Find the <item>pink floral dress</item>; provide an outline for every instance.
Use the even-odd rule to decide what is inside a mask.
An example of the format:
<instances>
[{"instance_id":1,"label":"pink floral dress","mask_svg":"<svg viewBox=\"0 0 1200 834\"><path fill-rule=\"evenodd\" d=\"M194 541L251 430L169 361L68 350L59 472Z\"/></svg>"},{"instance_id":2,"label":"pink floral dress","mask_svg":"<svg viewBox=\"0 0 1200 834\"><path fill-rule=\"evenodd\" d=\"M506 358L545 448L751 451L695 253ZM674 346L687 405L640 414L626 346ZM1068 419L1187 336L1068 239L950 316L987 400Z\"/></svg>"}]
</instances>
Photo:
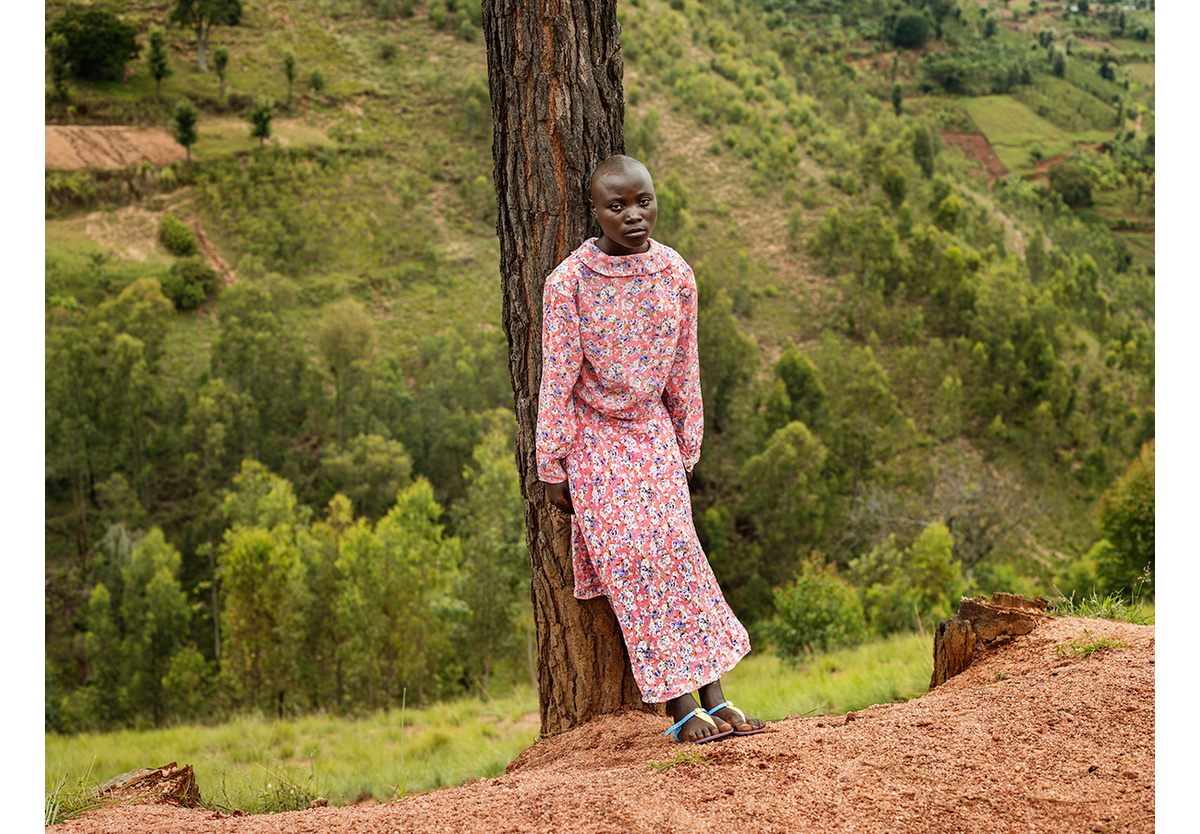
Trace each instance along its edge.
<instances>
[{"instance_id":1,"label":"pink floral dress","mask_svg":"<svg viewBox=\"0 0 1200 834\"><path fill-rule=\"evenodd\" d=\"M536 441L539 476L545 483L568 480L573 504L572 551L576 598L607 596L621 627L636 680L646 702L661 702L692 691L728 672L750 649L748 634L726 602L695 533L686 474L698 461L704 425L697 348L697 294L693 271L677 252L652 240L646 254L607 256L589 239L548 276L544 291L543 362Z\"/></svg>"}]
</instances>

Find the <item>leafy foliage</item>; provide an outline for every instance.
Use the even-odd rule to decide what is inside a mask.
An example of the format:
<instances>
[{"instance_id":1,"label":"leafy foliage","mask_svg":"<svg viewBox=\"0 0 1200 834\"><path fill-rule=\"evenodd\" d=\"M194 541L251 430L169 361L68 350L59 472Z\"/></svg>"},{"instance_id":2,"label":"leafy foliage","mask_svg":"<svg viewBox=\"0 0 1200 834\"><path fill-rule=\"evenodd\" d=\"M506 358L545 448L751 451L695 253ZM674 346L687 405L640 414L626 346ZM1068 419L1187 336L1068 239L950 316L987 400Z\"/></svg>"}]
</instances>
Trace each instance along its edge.
<instances>
[{"instance_id":1,"label":"leafy foliage","mask_svg":"<svg viewBox=\"0 0 1200 834\"><path fill-rule=\"evenodd\" d=\"M164 214L159 226L159 239L172 254L179 256L187 256L195 254L198 244L190 228L169 212Z\"/></svg>"},{"instance_id":2,"label":"leafy foliage","mask_svg":"<svg viewBox=\"0 0 1200 834\"><path fill-rule=\"evenodd\" d=\"M777 651L792 661L800 661L808 654L836 648L854 646L863 642L867 633L862 607L853 588L837 574L832 565L826 564L821 554L815 554L802 561L793 578L775 592L775 615L765 628Z\"/></svg>"},{"instance_id":3,"label":"leafy foliage","mask_svg":"<svg viewBox=\"0 0 1200 834\"><path fill-rule=\"evenodd\" d=\"M1098 567L1107 587L1116 590L1134 589L1145 576L1149 592L1154 592L1155 519L1154 502L1155 468L1154 462L1154 440L1144 444L1138 456L1121 477L1102 495L1097 514L1101 534L1111 545Z\"/></svg>"},{"instance_id":4,"label":"leafy foliage","mask_svg":"<svg viewBox=\"0 0 1200 834\"><path fill-rule=\"evenodd\" d=\"M92 81L120 80L124 75L126 63L138 57L140 49L137 39L137 29L131 24L125 22L108 9L69 5L60 16L46 28L47 39L52 39L58 34L65 42L65 47L60 43L51 50L61 60L66 55L71 76Z\"/></svg>"}]
</instances>

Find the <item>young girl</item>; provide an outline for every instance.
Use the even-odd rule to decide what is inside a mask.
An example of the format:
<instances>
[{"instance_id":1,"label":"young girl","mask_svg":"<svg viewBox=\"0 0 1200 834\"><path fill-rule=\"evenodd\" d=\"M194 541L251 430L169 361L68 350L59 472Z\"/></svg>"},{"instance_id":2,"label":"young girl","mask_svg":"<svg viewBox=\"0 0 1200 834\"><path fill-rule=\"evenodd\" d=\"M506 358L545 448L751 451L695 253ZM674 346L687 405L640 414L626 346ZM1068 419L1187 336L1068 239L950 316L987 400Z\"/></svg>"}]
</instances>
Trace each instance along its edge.
<instances>
[{"instance_id":1,"label":"young girl","mask_svg":"<svg viewBox=\"0 0 1200 834\"><path fill-rule=\"evenodd\" d=\"M643 164L625 155L606 159L592 175L590 209L603 234L585 242L548 276L544 291L543 363L536 442L539 473L550 502L572 516L572 548L576 598L607 596L621 628L637 683L646 702L665 702L676 724L666 732L678 742L704 743L732 733L744 735L763 731L765 722L746 715L723 697L720 678L750 650L748 635L726 603L694 530L689 493L690 472L699 458L703 423L696 336L697 303L694 273L678 253L650 238L658 212L651 177Z\"/></svg>"}]
</instances>

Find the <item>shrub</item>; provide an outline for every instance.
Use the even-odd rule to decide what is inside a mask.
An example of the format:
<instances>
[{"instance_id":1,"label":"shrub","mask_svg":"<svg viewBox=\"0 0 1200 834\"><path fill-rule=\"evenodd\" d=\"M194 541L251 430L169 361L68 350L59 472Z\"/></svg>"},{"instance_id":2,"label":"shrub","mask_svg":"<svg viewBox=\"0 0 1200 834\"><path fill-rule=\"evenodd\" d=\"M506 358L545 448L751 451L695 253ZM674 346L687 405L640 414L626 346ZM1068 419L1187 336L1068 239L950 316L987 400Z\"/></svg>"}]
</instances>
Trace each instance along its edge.
<instances>
[{"instance_id":1,"label":"shrub","mask_svg":"<svg viewBox=\"0 0 1200 834\"><path fill-rule=\"evenodd\" d=\"M57 34L65 38L71 73L74 77L90 80L119 80L124 76L126 62L136 58L139 52L136 27L126 23L110 11L71 5L67 7L63 14L47 28L46 34L48 39Z\"/></svg>"},{"instance_id":2,"label":"shrub","mask_svg":"<svg viewBox=\"0 0 1200 834\"><path fill-rule=\"evenodd\" d=\"M162 286L163 294L172 301L178 310L194 310L208 297L216 293L220 285L220 277L213 269L205 264L201 256L192 256L178 261L172 266Z\"/></svg>"},{"instance_id":3,"label":"shrub","mask_svg":"<svg viewBox=\"0 0 1200 834\"><path fill-rule=\"evenodd\" d=\"M1138 457L1101 497L1098 512L1098 520L1101 534L1110 546L1097 555L1098 572L1108 590L1125 592L1145 580L1149 593L1154 594L1155 523L1155 444L1152 440L1143 445Z\"/></svg>"},{"instance_id":4,"label":"shrub","mask_svg":"<svg viewBox=\"0 0 1200 834\"><path fill-rule=\"evenodd\" d=\"M180 256L191 256L197 251L197 242L190 229L181 221L168 212L163 217L160 223L159 234L160 242L173 254Z\"/></svg>"},{"instance_id":5,"label":"shrub","mask_svg":"<svg viewBox=\"0 0 1200 834\"><path fill-rule=\"evenodd\" d=\"M928 20L923 14L915 13L908 13L903 15L897 20L892 39L896 45L905 48L918 48L924 45L930 37L930 25Z\"/></svg>"},{"instance_id":6,"label":"shrub","mask_svg":"<svg viewBox=\"0 0 1200 834\"><path fill-rule=\"evenodd\" d=\"M309 88L318 93L324 89L325 85L325 79L323 73L320 68L314 68L310 74L308 81Z\"/></svg>"},{"instance_id":7,"label":"shrub","mask_svg":"<svg viewBox=\"0 0 1200 834\"><path fill-rule=\"evenodd\" d=\"M942 522L936 521L928 525L908 548L900 551L894 536L890 536L867 553L851 561L847 573L855 586L860 588L864 607L872 629L881 635L911 629L920 622L934 623L951 615L967 586L961 570L961 562L953 558L953 537Z\"/></svg>"},{"instance_id":8,"label":"shrub","mask_svg":"<svg viewBox=\"0 0 1200 834\"><path fill-rule=\"evenodd\" d=\"M1065 204L1071 207L1086 207L1092 203L1092 175L1084 165L1074 160L1067 160L1050 167L1048 174L1048 183L1051 189L1061 196Z\"/></svg>"},{"instance_id":9,"label":"shrub","mask_svg":"<svg viewBox=\"0 0 1200 834\"><path fill-rule=\"evenodd\" d=\"M867 633L863 609L853 588L836 574L834 567L825 563L822 554L816 553L805 559L791 581L774 592L775 615L764 626L764 631L774 644L777 652L786 659L796 661L809 653L858 645L865 640Z\"/></svg>"}]
</instances>

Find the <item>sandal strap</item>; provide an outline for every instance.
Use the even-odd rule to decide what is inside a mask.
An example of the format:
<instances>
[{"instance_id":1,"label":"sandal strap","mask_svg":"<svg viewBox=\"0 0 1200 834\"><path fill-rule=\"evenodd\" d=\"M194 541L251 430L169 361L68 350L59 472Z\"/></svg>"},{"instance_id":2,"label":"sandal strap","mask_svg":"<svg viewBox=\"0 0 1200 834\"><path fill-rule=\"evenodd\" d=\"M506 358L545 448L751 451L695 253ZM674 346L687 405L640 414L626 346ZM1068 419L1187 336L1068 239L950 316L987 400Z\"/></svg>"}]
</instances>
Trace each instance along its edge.
<instances>
[{"instance_id":1,"label":"sandal strap","mask_svg":"<svg viewBox=\"0 0 1200 834\"><path fill-rule=\"evenodd\" d=\"M745 713L740 709L731 701L726 701L712 709L707 711L707 715L712 715L724 708L729 708L738 714L741 718L741 723L747 723Z\"/></svg>"},{"instance_id":2,"label":"sandal strap","mask_svg":"<svg viewBox=\"0 0 1200 834\"><path fill-rule=\"evenodd\" d=\"M697 717L707 722L715 728L717 726L714 720L702 708L698 707L691 713L690 713L665 732L663 736L669 736L674 734L675 740L678 741L678 732L687 721L694 717Z\"/></svg>"}]
</instances>

